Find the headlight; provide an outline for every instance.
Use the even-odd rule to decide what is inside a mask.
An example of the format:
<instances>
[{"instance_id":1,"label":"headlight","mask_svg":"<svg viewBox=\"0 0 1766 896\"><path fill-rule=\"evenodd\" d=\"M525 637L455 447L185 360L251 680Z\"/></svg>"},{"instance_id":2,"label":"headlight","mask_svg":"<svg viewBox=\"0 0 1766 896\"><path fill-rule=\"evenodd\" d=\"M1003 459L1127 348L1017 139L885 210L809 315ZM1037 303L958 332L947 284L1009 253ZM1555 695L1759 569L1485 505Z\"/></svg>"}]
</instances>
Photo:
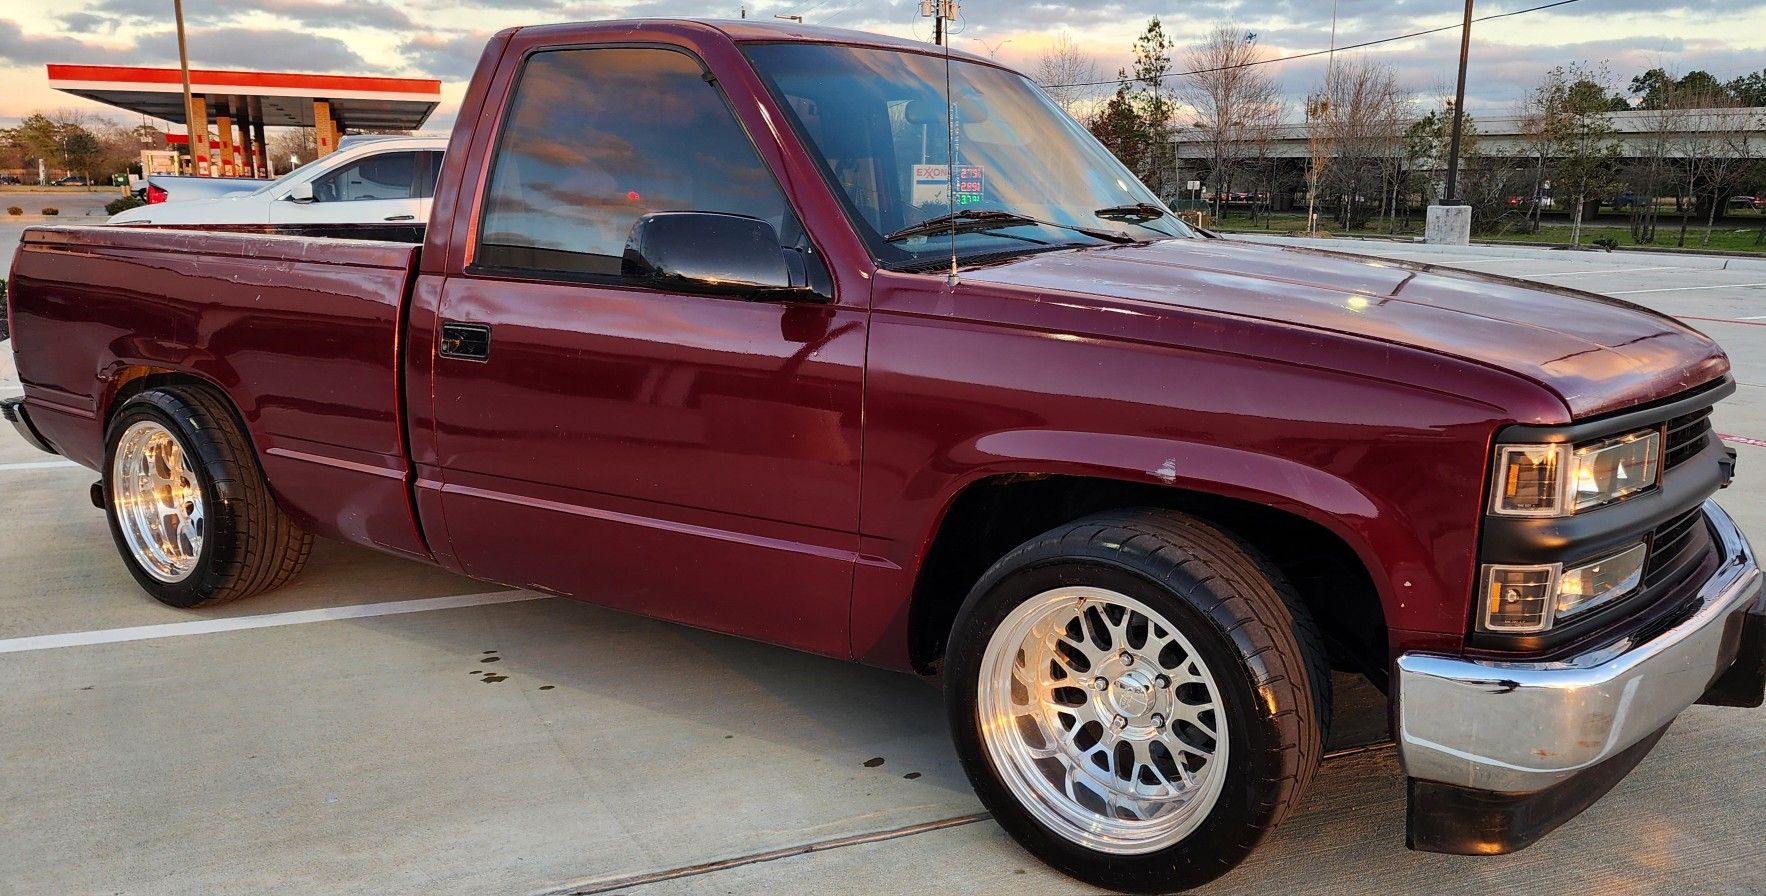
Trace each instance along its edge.
<instances>
[{"instance_id":1,"label":"headlight","mask_svg":"<svg viewBox=\"0 0 1766 896\"><path fill-rule=\"evenodd\" d=\"M1647 552L1645 545L1639 544L1601 560L1565 570L1562 564L1530 566L1486 565L1484 571L1483 627L1490 631L1512 633L1535 633L1547 630L1556 622L1588 611L1634 592L1641 583Z\"/></svg>"},{"instance_id":2,"label":"headlight","mask_svg":"<svg viewBox=\"0 0 1766 896\"><path fill-rule=\"evenodd\" d=\"M1582 445L1505 445L1497 447L1494 483L1490 509L1494 515L1530 517L1561 517L1610 503L1655 486L1659 479L1661 452L1661 430L1654 428Z\"/></svg>"}]
</instances>

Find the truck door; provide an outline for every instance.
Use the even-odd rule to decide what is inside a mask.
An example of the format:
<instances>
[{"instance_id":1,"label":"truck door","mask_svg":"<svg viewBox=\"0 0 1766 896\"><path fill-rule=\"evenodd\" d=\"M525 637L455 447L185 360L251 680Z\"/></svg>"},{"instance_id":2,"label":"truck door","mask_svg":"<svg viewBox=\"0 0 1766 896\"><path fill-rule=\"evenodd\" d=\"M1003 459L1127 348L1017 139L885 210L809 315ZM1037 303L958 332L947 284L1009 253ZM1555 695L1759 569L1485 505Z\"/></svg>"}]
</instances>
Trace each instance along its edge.
<instances>
[{"instance_id":1,"label":"truck door","mask_svg":"<svg viewBox=\"0 0 1766 896\"><path fill-rule=\"evenodd\" d=\"M846 655L849 597L857 546L859 422L866 320L863 296L840 302L757 301L653 287L621 274L627 235L640 215L664 211L737 213L771 222L785 245L807 246L798 219L719 89L694 57L676 49L625 46L552 50L531 54L523 65L495 146L464 274L447 278L438 303L442 338L433 350L433 418L439 482L418 484L439 491L450 549L469 574L830 654Z\"/></svg>"}]
</instances>

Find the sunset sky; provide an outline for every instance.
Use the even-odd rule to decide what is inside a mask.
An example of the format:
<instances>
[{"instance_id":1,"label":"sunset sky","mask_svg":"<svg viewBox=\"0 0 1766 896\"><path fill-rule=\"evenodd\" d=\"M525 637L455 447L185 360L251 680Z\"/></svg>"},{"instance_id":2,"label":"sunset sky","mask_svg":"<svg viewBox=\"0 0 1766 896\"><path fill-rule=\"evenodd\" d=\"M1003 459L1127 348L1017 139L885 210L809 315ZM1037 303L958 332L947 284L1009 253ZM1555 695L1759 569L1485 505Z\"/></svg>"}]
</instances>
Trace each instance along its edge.
<instances>
[{"instance_id":1,"label":"sunset sky","mask_svg":"<svg viewBox=\"0 0 1766 896\"><path fill-rule=\"evenodd\" d=\"M444 104L425 129L446 130L486 35L512 25L637 16L736 17L741 0L718 6L668 0L556 3L545 0L480 0L470 5L423 0L185 0L192 65L200 67L433 77L444 80ZM1766 67L1766 4L1756 0L1581 0L1562 7L1475 25L1468 110L1506 113L1547 68L1580 60L1607 66L1618 89L1644 68L1662 66L1672 71L1707 70L1724 80ZM1096 60L1100 79L1127 63L1130 43L1151 15L1161 16L1181 47L1217 23L1232 22L1258 35L1258 43L1276 57L1325 48L1330 44L1330 0L1194 0L1184 3L1120 1L1071 5L1040 0L965 0L953 44L1029 71L1062 29ZM45 62L176 65L171 0L11 0L0 6L0 125L35 111L75 106L102 113L108 108L51 91L46 87ZM917 0L807 0L791 3L761 1L746 6L751 19L799 13L806 22L930 39L930 21L919 17ZM1458 22L1462 7L1457 0L1340 0L1337 44L1345 45ZM1425 101L1451 88L1459 35L1453 30L1368 50L1397 68L1401 82ZM1272 65L1289 97L1301 96L1322 78L1322 58ZM1538 6L1547 0L1481 0L1476 13L1484 15Z\"/></svg>"}]
</instances>

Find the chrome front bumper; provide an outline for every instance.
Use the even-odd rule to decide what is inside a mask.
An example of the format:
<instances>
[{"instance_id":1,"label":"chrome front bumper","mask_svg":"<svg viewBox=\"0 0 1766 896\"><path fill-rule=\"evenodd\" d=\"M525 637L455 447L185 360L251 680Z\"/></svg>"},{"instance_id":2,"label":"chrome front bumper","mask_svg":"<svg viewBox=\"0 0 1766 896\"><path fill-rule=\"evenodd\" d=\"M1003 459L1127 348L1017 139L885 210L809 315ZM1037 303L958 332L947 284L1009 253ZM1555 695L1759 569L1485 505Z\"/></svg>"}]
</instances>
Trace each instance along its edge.
<instances>
[{"instance_id":1,"label":"chrome front bumper","mask_svg":"<svg viewBox=\"0 0 1766 896\"><path fill-rule=\"evenodd\" d=\"M1700 587L1700 606L1686 621L1644 642L1627 639L1556 662L1502 662L1405 653L1396 663L1395 688L1398 748L1407 774L1411 779L1492 794L1532 794L1553 788L1632 750L1639 760L1648 747L1633 751L1700 698L1736 662L1744 627L1763 624L1748 617L1761 597L1763 574L1744 536L1723 509L1708 500L1704 507L1721 550L1721 567Z\"/></svg>"}]
</instances>

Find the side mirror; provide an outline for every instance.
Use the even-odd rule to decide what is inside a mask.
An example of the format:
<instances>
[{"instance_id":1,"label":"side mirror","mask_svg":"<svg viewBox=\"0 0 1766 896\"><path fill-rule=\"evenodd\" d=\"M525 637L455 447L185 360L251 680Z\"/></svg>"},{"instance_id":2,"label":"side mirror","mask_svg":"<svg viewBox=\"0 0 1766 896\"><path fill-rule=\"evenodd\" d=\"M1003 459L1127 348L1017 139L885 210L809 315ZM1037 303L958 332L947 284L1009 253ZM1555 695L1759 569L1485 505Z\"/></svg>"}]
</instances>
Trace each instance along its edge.
<instances>
[{"instance_id":1,"label":"side mirror","mask_svg":"<svg viewBox=\"0 0 1766 896\"><path fill-rule=\"evenodd\" d=\"M307 181L292 185L286 197L290 201L305 203L314 201L314 190L311 182Z\"/></svg>"},{"instance_id":2,"label":"side mirror","mask_svg":"<svg viewBox=\"0 0 1766 896\"><path fill-rule=\"evenodd\" d=\"M659 286L692 292L762 298L792 298L808 300L825 300L808 286L801 254L780 247L777 231L766 221L741 215L703 212L659 212L642 216L633 224L622 258L622 276L653 281Z\"/></svg>"}]
</instances>

